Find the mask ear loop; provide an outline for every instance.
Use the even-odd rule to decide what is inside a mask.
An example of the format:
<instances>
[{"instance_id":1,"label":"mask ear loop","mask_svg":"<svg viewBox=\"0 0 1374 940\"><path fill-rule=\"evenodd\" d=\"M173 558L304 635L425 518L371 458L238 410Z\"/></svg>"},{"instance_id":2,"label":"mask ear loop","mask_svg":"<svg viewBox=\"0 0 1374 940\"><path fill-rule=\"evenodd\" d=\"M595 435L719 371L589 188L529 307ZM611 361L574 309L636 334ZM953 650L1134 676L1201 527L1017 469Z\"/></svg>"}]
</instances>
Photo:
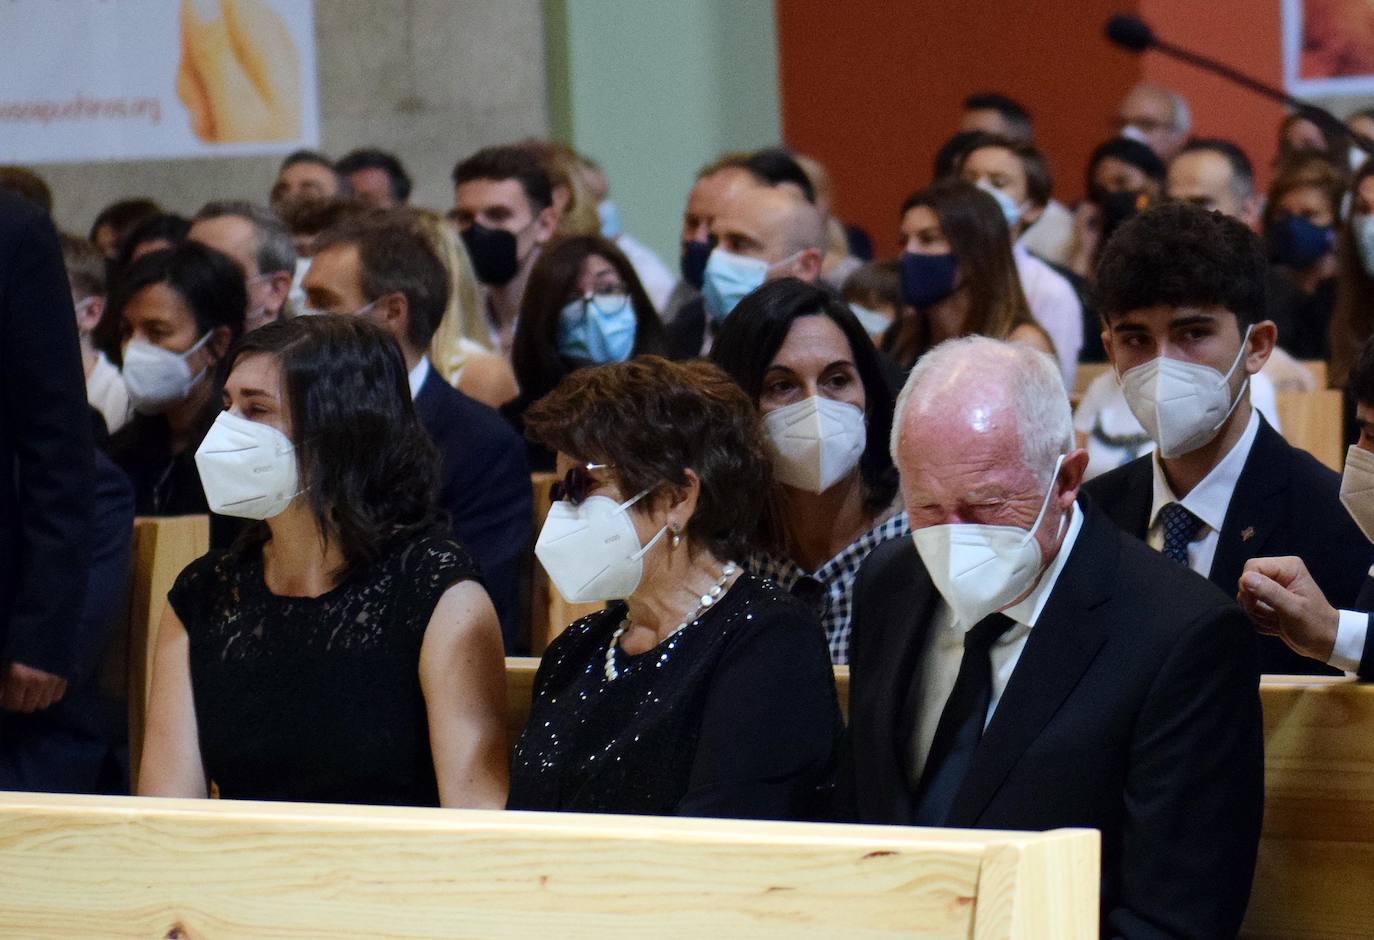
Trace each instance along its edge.
<instances>
[{"instance_id":1,"label":"mask ear loop","mask_svg":"<svg viewBox=\"0 0 1374 940\"><path fill-rule=\"evenodd\" d=\"M1230 377L1243 360L1246 352L1253 325L1247 326L1247 328L1242 340L1241 347L1236 358L1231 367L1223 378L1223 384L1229 385ZM1237 391L1227 412L1217 424L1218 428L1226 422L1234 412L1239 403L1241 396L1249 386L1251 377L1247 374L1241 389Z\"/></svg>"},{"instance_id":2,"label":"mask ear loop","mask_svg":"<svg viewBox=\"0 0 1374 940\"><path fill-rule=\"evenodd\" d=\"M645 545L629 556L629 560L639 561L659 542L668 531L666 523ZM642 491L618 507L624 513L634 504L652 491L652 487Z\"/></svg>"},{"instance_id":3,"label":"mask ear loop","mask_svg":"<svg viewBox=\"0 0 1374 940\"><path fill-rule=\"evenodd\" d=\"M1029 542L1038 530L1054 494L1059 472L1066 455L1061 454L1057 459L1054 470L1052 473L1049 488L1046 493L1039 512L1034 523L1022 540L1022 544ZM1058 529L1062 530L1063 524L1063 516Z\"/></svg>"}]
</instances>

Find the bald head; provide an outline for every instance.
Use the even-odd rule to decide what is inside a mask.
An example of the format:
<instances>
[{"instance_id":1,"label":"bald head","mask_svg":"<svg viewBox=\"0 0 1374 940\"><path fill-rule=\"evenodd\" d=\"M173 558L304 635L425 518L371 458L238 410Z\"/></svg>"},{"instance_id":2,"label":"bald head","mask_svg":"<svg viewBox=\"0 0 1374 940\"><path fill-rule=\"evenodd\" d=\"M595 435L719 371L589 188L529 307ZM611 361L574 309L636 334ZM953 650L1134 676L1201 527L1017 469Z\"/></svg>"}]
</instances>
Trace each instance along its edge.
<instances>
[{"instance_id":1,"label":"bald head","mask_svg":"<svg viewBox=\"0 0 1374 940\"><path fill-rule=\"evenodd\" d=\"M1073 438L1070 407L1058 369L1049 356L1025 346L972 335L943 343L918 360L897 400L891 443L893 457L901 469L904 454L945 451L955 454L984 451L1000 460L1019 464L1037 478L1046 481L1058 456L1071 450Z\"/></svg>"},{"instance_id":2,"label":"bald head","mask_svg":"<svg viewBox=\"0 0 1374 940\"><path fill-rule=\"evenodd\" d=\"M901 478L901 492L914 533L933 526L979 525L1026 530L1039 548L1042 563L1048 563L1059 549L1087 462L1086 451L1073 449L1070 409L1058 370L1052 358L1029 348L982 337L970 337L944 342L919 360L897 402L891 443Z\"/></svg>"},{"instance_id":3,"label":"bald head","mask_svg":"<svg viewBox=\"0 0 1374 940\"><path fill-rule=\"evenodd\" d=\"M1145 142L1163 160L1167 161L1177 154L1187 140L1191 125L1189 109L1183 98L1176 92L1154 83L1142 82L1133 87L1123 99L1118 109L1117 122L1121 134Z\"/></svg>"},{"instance_id":4,"label":"bald head","mask_svg":"<svg viewBox=\"0 0 1374 940\"><path fill-rule=\"evenodd\" d=\"M763 260L777 267L769 272L769 277L795 276L813 284L819 277L821 260L826 245L822 218L816 207L787 189L755 186L743 189L722 205L711 227L712 233L725 251Z\"/></svg>"}]
</instances>

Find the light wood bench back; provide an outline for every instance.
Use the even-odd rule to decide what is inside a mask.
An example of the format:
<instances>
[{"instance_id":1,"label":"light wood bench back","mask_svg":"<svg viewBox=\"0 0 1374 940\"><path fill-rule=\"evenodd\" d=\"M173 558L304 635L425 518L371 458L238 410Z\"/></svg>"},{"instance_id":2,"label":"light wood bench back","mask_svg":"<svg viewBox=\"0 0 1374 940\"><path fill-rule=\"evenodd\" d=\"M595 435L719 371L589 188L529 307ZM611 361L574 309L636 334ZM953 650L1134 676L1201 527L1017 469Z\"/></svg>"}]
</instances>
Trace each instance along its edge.
<instances>
[{"instance_id":1,"label":"light wood bench back","mask_svg":"<svg viewBox=\"0 0 1374 940\"><path fill-rule=\"evenodd\" d=\"M361 938L710 936L736 938L922 937L967 940L1066 940L1097 937L1098 834L1089 830L1018 833L689 819L10 794L0 796L0 935L34 937L300 937Z\"/></svg>"},{"instance_id":2,"label":"light wood bench back","mask_svg":"<svg viewBox=\"0 0 1374 940\"><path fill-rule=\"evenodd\" d=\"M209 550L209 524L208 515L174 517L142 517L135 519L131 557L130 587L128 596L127 645L119 644L120 655L124 661L124 693L128 696L129 754L132 786L136 785L158 627L166 604L167 593L182 569Z\"/></svg>"},{"instance_id":3,"label":"light wood bench back","mask_svg":"<svg viewBox=\"0 0 1374 940\"><path fill-rule=\"evenodd\" d=\"M1243 936L1268 940L1352 938L1369 936L1368 899L1374 895L1374 686L1337 678L1267 676L1261 681L1260 692L1264 719L1266 812L1255 881ZM514 744L527 719L537 659L507 660L507 686L511 704L510 739ZM835 674L840 703L848 720L849 668L837 665Z\"/></svg>"},{"instance_id":4,"label":"light wood bench back","mask_svg":"<svg viewBox=\"0 0 1374 940\"><path fill-rule=\"evenodd\" d=\"M1293 446L1306 450L1327 466L1339 473L1343 467L1345 453L1343 419L1343 398L1340 391L1323 388L1312 391L1292 391L1275 393L1283 437Z\"/></svg>"}]
</instances>

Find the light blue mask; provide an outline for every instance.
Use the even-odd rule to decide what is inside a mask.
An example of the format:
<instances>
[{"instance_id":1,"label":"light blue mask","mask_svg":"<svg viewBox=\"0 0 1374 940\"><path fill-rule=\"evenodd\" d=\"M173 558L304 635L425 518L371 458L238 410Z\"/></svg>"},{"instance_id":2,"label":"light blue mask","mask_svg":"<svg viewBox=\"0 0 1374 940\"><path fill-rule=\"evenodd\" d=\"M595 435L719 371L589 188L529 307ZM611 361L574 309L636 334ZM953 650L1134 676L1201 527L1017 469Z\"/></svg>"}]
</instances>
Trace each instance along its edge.
<instances>
[{"instance_id":1,"label":"light blue mask","mask_svg":"<svg viewBox=\"0 0 1374 940\"><path fill-rule=\"evenodd\" d=\"M598 214L600 221L601 234L607 239L615 239L621 232L621 222L617 206L611 199L604 199L598 205Z\"/></svg>"},{"instance_id":2,"label":"light blue mask","mask_svg":"<svg viewBox=\"0 0 1374 940\"><path fill-rule=\"evenodd\" d=\"M634 345L637 322L634 308L628 297L620 295L618 305L609 299L609 295L590 295L568 302L560 313L557 344L559 352L565 358L600 364L623 362L630 358Z\"/></svg>"},{"instance_id":3,"label":"light blue mask","mask_svg":"<svg viewBox=\"0 0 1374 940\"><path fill-rule=\"evenodd\" d=\"M718 325L724 320L744 296L763 285L770 270L789 263L799 252L773 266L763 260L729 252L717 246L711 252L706 265L702 290L706 310L712 321Z\"/></svg>"},{"instance_id":4,"label":"light blue mask","mask_svg":"<svg viewBox=\"0 0 1374 940\"><path fill-rule=\"evenodd\" d=\"M996 201L1006 220L1009 227L1014 229L1020 221L1023 213L1023 206L1017 204L1013 198L1001 190L996 188L985 181L981 181L976 184L978 188L989 194Z\"/></svg>"}]
</instances>

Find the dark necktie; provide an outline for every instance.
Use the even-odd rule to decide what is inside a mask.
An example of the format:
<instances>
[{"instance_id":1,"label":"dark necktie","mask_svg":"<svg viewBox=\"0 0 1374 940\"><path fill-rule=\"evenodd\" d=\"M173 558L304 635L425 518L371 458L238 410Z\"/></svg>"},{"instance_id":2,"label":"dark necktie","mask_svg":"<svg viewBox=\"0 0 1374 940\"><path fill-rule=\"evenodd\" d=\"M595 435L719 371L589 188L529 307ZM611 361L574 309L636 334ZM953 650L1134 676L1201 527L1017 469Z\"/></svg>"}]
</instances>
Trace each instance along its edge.
<instances>
[{"instance_id":1,"label":"dark necktie","mask_svg":"<svg viewBox=\"0 0 1374 940\"><path fill-rule=\"evenodd\" d=\"M940 826L945 824L956 795L966 776L984 727L991 698L992 673L989 652L994 642L1015 624L1002 613L993 613L976 624L965 634L964 651L956 681L942 712L919 785L915 824L923 826Z\"/></svg>"},{"instance_id":2,"label":"dark necktie","mask_svg":"<svg viewBox=\"0 0 1374 940\"><path fill-rule=\"evenodd\" d=\"M1188 555L1188 547L1205 524L1182 504L1172 501L1161 508L1160 517L1164 532L1163 555L1187 566L1189 562Z\"/></svg>"}]
</instances>

